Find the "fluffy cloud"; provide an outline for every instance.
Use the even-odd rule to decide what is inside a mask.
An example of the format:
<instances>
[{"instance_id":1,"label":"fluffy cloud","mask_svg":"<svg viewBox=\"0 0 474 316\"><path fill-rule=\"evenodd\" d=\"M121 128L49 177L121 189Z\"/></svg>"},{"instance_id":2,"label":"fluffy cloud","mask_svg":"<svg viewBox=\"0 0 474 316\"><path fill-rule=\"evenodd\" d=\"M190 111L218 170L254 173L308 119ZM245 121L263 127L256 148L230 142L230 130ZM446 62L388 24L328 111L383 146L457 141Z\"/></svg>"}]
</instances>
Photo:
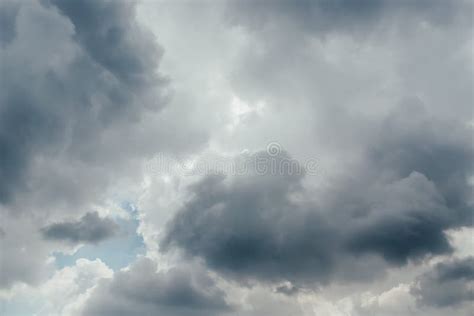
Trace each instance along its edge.
<instances>
[{"instance_id":1,"label":"fluffy cloud","mask_svg":"<svg viewBox=\"0 0 474 316\"><path fill-rule=\"evenodd\" d=\"M39 315L77 315L80 311L83 305L95 287L99 280L104 279L109 279L113 276L113 272L99 259L91 261L86 259L78 259L74 266L64 268L58 271L46 282L41 286L40 291L47 303L43 308L44 312Z\"/></svg>"},{"instance_id":2,"label":"fluffy cloud","mask_svg":"<svg viewBox=\"0 0 474 316\"><path fill-rule=\"evenodd\" d=\"M40 316L79 315L83 307L84 302L86 301L97 284L102 279L107 279L113 277L113 271L99 259L89 260L81 258L71 265L55 271L47 281L37 286L31 286L23 285L14 287L15 291L14 295L1 296L0 301L2 313L6 315L28 315L35 314Z\"/></svg>"},{"instance_id":3,"label":"fluffy cloud","mask_svg":"<svg viewBox=\"0 0 474 316\"><path fill-rule=\"evenodd\" d=\"M332 269L332 249L334 245L334 239L324 218L320 214L308 212L306 208L291 202L288 196L293 192L298 192L302 175L288 173L278 174L274 176L257 174L256 165L248 167L249 173L233 179L228 179L224 176L210 176L195 184L190 188L190 192L194 197L172 221L162 245L165 249L175 244L186 250L189 254L203 257L210 267L236 274L241 277L247 276L268 279L285 277L302 280L307 279L328 278ZM284 153L274 157L262 151L250 160L255 162L260 158L268 167L273 159L277 165L288 156Z\"/></svg>"}]
</instances>

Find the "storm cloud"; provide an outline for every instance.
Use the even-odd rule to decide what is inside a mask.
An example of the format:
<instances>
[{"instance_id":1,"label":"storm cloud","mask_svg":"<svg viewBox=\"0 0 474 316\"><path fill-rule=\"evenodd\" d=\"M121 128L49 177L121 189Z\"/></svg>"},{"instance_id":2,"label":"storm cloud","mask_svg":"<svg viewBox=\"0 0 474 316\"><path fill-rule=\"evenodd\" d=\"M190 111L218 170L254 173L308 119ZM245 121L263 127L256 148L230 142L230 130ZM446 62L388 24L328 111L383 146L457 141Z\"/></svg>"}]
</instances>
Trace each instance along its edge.
<instances>
[{"instance_id":1,"label":"storm cloud","mask_svg":"<svg viewBox=\"0 0 474 316\"><path fill-rule=\"evenodd\" d=\"M317 193L311 199L303 184L304 174L259 174L251 167L248 174L235 176L209 176L189 188L191 198L170 223L162 245L165 250L175 246L192 256L202 257L211 268L241 280L252 279L271 281L285 280L306 285L327 283L333 279L369 279L379 275L383 267L373 257L381 259L389 266L399 266L428 255L451 253L452 249L444 231L447 229L472 225L473 205L467 179L472 172L473 152L469 142L469 130L445 121L431 121L421 107L416 115L414 111L409 121L400 119L397 112L391 114L381 126L376 141L367 147L364 161L351 173L351 177L340 177L330 184L329 189ZM278 157L262 151L254 155L264 158L269 167L289 157L284 151ZM376 264L364 271L363 266L346 266L342 263L356 261Z\"/></svg>"}]
</instances>

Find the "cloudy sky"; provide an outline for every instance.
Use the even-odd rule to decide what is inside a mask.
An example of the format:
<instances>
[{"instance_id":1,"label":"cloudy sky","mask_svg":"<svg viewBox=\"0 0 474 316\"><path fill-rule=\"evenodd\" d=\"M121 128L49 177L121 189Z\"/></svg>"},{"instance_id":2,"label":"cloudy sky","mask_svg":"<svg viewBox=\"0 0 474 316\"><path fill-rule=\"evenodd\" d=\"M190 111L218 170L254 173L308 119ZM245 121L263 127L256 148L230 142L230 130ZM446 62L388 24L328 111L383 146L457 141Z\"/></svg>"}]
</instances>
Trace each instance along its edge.
<instances>
[{"instance_id":1,"label":"cloudy sky","mask_svg":"<svg viewBox=\"0 0 474 316\"><path fill-rule=\"evenodd\" d=\"M413 316L470 315L474 303L473 192L474 181L473 114L473 0L287 0L138 0L81 0L5 0L0 2L0 248L0 314L7 316L138 316Z\"/></svg>"}]
</instances>

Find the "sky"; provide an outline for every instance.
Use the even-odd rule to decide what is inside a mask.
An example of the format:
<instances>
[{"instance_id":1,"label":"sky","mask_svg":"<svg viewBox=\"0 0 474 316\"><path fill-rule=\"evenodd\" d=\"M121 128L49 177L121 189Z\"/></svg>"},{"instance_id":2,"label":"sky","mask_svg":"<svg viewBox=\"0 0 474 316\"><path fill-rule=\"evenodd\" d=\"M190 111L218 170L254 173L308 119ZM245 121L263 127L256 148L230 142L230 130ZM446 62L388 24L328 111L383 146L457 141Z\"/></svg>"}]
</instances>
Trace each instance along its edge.
<instances>
[{"instance_id":1,"label":"sky","mask_svg":"<svg viewBox=\"0 0 474 316\"><path fill-rule=\"evenodd\" d=\"M474 299L473 217L474 213L473 80L473 1L469 0L293 0L136 0L28 0L24 1L4 0L0 4L0 314L7 316L157 316L412 316L471 315Z\"/></svg>"}]
</instances>

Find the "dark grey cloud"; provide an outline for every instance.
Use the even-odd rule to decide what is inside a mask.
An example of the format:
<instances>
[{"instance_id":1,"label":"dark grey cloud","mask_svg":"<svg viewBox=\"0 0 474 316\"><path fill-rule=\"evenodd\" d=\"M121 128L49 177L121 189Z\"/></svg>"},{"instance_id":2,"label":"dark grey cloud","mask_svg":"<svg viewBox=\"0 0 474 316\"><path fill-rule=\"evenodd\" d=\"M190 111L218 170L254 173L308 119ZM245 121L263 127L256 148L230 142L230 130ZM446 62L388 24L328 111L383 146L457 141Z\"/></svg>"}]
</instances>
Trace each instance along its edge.
<instances>
[{"instance_id":1,"label":"dark grey cloud","mask_svg":"<svg viewBox=\"0 0 474 316\"><path fill-rule=\"evenodd\" d=\"M472 164L473 153L468 128L454 122L432 119L421 107L407 119L402 119L396 111L381 122L376 138L366 149L364 157L356 168L331 182L328 188L311 197L312 193L303 188L304 174L260 174L250 169L249 173L233 177L209 176L190 187L190 200L177 214L169 224L162 246L165 251L173 247L181 248L186 254L203 258L209 267L240 280L255 279L270 281L289 280L297 285L323 284L334 279L364 279L376 277L382 268L373 258L380 258L388 265L398 266L429 255L450 253L452 249L444 231L450 228L472 225L472 196L467 179L473 173ZM271 156L264 152L255 154L271 165L289 157L284 151L278 156ZM343 262L357 262L349 267Z\"/></svg>"},{"instance_id":2,"label":"dark grey cloud","mask_svg":"<svg viewBox=\"0 0 474 316\"><path fill-rule=\"evenodd\" d=\"M376 172L381 176L404 179L406 189L419 193L420 197L433 189L432 204L425 209L421 209L415 204L400 214L391 214L382 210L370 217L372 221L362 224L361 230L350 243L352 250L360 251L365 250L379 252L387 259L392 261L403 260L426 252L441 253L449 251L450 246L443 232L446 228L472 224L473 209L472 190L467 180L474 172L474 151L469 139L470 130L457 121L440 121L429 116L422 104L409 102L402 105L388 118L380 123L382 127L376 138L376 143L368 148L367 160L372 172ZM394 184L389 191L380 191L381 196L385 197L385 204L395 204L405 202L414 203L416 198L404 193L400 196L403 200L399 202L391 200L391 196L402 188Z\"/></svg>"},{"instance_id":3,"label":"dark grey cloud","mask_svg":"<svg viewBox=\"0 0 474 316\"><path fill-rule=\"evenodd\" d=\"M302 174L295 175L289 174L264 175L252 173L234 178L227 178L223 176L209 176L190 188L191 201L179 212L169 224L166 235L161 244L163 251L175 247L182 248L188 255L202 257L209 267L241 281L256 279L270 281L289 280L297 284L326 283L335 275L340 258L341 238L339 231L345 228L335 226L327 216L305 199L299 202L292 201L291 195L304 195L301 186ZM265 159L270 164L290 157L283 151L280 156L269 156L266 152L256 153L257 158Z\"/></svg>"},{"instance_id":4,"label":"dark grey cloud","mask_svg":"<svg viewBox=\"0 0 474 316\"><path fill-rule=\"evenodd\" d=\"M294 174L258 175L254 167L249 167L250 174L228 180L225 176L209 176L190 188L190 194L195 197L176 216L170 224L166 237L162 243L163 250L175 246L181 247L190 255L203 257L210 267L235 276L276 280L282 278L302 281L307 278L327 280L332 272L333 260L332 248L336 247L332 232L323 216L315 212L308 212L306 208L290 201L289 196L292 192L299 192L303 174ZM249 161L263 161L269 165L273 160L277 164L289 156L283 152L278 156L271 156L262 151Z\"/></svg>"},{"instance_id":5,"label":"dark grey cloud","mask_svg":"<svg viewBox=\"0 0 474 316\"><path fill-rule=\"evenodd\" d=\"M86 303L83 314L92 316L121 315L146 315L193 316L198 315L203 316L222 315L231 310L231 308L226 301L224 292L218 288L214 282L205 271L198 267L186 266L175 267L168 271L156 272L156 265L149 259L141 258L126 271L117 272L112 280L108 280L101 283Z\"/></svg>"},{"instance_id":6,"label":"dark grey cloud","mask_svg":"<svg viewBox=\"0 0 474 316\"><path fill-rule=\"evenodd\" d=\"M112 237L117 234L119 227L112 219L99 217L98 212L92 212L86 214L78 220L67 222L54 223L47 226L42 229L42 234L45 239L51 240L66 241L74 243L97 243Z\"/></svg>"},{"instance_id":7,"label":"dark grey cloud","mask_svg":"<svg viewBox=\"0 0 474 316\"><path fill-rule=\"evenodd\" d=\"M433 269L420 276L417 280L417 285L413 287L411 291L416 297L419 303L423 305L428 305L438 307L446 307L474 301L474 292L473 288L474 282L474 257L468 257L461 259L456 259L436 264Z\"/></svg>"}]
</instances>

